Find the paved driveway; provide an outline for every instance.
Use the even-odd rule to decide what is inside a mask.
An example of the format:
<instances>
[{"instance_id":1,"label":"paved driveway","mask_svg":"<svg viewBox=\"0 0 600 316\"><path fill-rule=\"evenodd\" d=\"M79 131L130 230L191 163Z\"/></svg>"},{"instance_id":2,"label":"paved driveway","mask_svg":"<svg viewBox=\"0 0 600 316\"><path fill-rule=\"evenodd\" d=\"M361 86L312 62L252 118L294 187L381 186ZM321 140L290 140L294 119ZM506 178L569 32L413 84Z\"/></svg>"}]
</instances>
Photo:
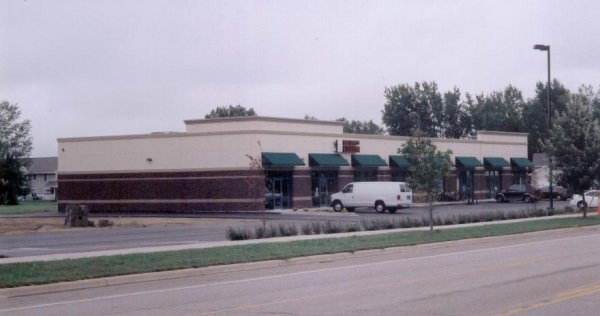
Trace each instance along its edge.
<instances>
[{"instance_id":1,"label":"paved driveway","mask_svg":"<svg viewBox=\"0 0 600 316\"><path fill-rule=\"evenodd\" d=\"M262 214L231 214L222 214L194 215L194 221L190 220L190 224L180 225L121 228L113 228L89 230L36 233L9 235L0 235L0 255L8 257L18 257L49 254L156 246L189 244L194 243L227 240L226 232L228 227L247 227L251 229L262 224ZM359 209L353 213L344 213L289 211L279 213L268 213L266 217L269 225L282 223L295 224L299 227L303 224L313 222L339 221L348 222L360 222L365 220L384 219L398 219L406 217L421 218L427 214L427 207L413 207L400 210L395 214L379 214L370 209ZM474 214L486 211L516 211L526 209L544 208L548 207L548 200L535 204L511 203L498 204L489 202L472 205L444 205L435 207L434 215L443 218L460 214ZM554 207L564 207L569 202L556 202Z\"/></svg>"}]
</instances>

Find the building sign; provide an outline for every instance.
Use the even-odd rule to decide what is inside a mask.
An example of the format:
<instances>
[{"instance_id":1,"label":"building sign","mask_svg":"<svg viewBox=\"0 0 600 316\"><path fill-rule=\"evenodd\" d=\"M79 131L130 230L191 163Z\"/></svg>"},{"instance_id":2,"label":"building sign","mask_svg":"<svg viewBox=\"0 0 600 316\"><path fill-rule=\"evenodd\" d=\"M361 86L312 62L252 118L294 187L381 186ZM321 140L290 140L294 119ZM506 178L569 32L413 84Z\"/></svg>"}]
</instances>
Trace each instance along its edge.
<instances>
[{"instance_id":1,"label":"building sign","mask_svg":"<svg viewBox=\"0 0 600 316\"><path fill-rule=\"evenodd\" d=\"M355 140L342 140L342 152L345 153L359 153L360 151L360 145L359 141Z\"/></svg>"}]
</instances>

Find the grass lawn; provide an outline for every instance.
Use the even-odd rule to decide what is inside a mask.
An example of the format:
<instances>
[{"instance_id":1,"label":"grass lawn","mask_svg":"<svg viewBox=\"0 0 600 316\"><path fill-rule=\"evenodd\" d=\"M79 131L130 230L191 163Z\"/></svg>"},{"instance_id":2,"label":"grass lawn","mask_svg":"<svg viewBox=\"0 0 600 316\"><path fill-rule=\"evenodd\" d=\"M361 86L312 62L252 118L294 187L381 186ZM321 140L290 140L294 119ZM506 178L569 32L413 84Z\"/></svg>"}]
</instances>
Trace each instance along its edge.
<instances>
[{"instance_id":1,"label":"grass lawn","mask_svg":"<svg viewBox=\"0 0 600 316\"><path fill-rule=\"evenodd\" d=\"M19 205L0 205L0 215L12 215L33 213L48 212L58 212L57 202L49 201L19 201Z\"/></svg>"},{"instance_id":2,"label":"grass lawn","mask_svg":"<svg viewBox=\"0 0 600 316\"><path fill-rule=\"evenodd\" d=\"M267 243L176 251L78 259L43 262L21 263L0 265L0 288L52 283L113 276L201 267L268 260L285 259L296 257L373 249L377 249L474 238L505 235L561 228L600 225L600 216L593 216L586 219L580 218L546 219L534 221L438 230L431 233L427 231L398 232L379 235L297 241L282 243Z\"/></svg>"}]
</instances>

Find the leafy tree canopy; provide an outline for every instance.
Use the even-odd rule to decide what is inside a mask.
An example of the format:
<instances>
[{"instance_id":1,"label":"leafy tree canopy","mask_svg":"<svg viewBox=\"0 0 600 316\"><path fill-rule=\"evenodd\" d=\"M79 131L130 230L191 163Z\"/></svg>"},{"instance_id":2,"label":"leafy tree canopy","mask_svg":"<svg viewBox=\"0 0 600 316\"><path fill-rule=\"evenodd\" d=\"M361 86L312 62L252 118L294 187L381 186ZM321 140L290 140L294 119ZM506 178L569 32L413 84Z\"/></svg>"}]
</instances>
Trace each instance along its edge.
<instances>
[{"instance_id":1,"label":"leafy tree canopy","mask_svg":"<svg viewBox=\"0 0 600 316\"><path fill-rule=\"evenodd\" d=\"M543 152L542 143L547 140L548 134L548 116L547 93L547 85L539 81L536 86L536 95L534 99L528 101L524 107L522 121L524 125L524 131L528 133L528 154L531 158L535 152ZM550 112L554 120L558 114L564 113L571 98L571 92L567 89L558 81L554 80L551 85L550 94L551 107Z\"/></svg>"},{"instance_id":2,"label":"leafy tree canopy","mask_svg":"<svg viewBox=\"0 0 600 316\"><path fill-rule=\"evenodd\" d=\"M210 113L205 115L205 119L218 118L233 117L237 117L256 116L257 114L253 108L246 109L246 108L240 105L233 106L232 104L227 107L223 106L224 107L218 107L212 110Z\"/></svg>"},{"instance_id":3,"label":"leafy tree canopy","mask_svg":"<svg viewBox=\"0 0 600 316\"><path fill-rule=\"evenodd\" d=\"M384 134L383 128L376 124L372 120L366 121L361 121L355 120L349 121L345 118L338 118L336 121L344 123L343 132L346 133L363 134L380 135Z\"/></svg>"},{"instance_id":4,"label":"leafy tree canopy","mask_svg":"<svg viewBox=\"0 0 600 316\"><path fill-rule=\"evenodd\" d=\"M31 125L29 120L20 120L21 112L16 104L11 104L5 100L0 103L0 204L17 204L17 196L22 194L25 184L25 178L21 169L28 161L32 148Z\"/></svg>"},{"instance_id":5,"label":"leafy tree canopy","mask_svg":"<svg viewBox=\"0 0 600 316\"><path fill-rule=\"evenodd\" d=\"M600 127L598 121L591 115L593 104L585 95L575 93L567 104L565 111L558 115L549 134L549 138L544 142L543 147L551 159L552 166L561 170L556 176L557 184L567 187L573 192L582 193L593 185L595 180L600 178Z\"/></svg>"},{"instance_id":6,"label":"leafy tree canopy","mask_svg":"<svg viewBox=\"0 0 600 316\"><path fill-rule=\"evenodd\" d=\"M480 94L473 97L467 94L467 103L475 130L501 131L510 132L524 132L524 127L522 117L523 110L525 103L524 103L521 91L510 85L501 91L495 91L489 94Z\"/></svg>"},{"instance_id":7,"label":"leafy tree canopy","mask_svg":"<svg viewBox=\"0 0 600 316\"><path fill-rule=\"evenodd\" d=\"M463 103L460 99L460 92L457 88L442 95L435 82L426 82L420 83L416 82L413 86L402 84L386 88L385 93L386 101L382 115L382 120L390 135L410 136L412 129L416 128L422 131L423 135L430 137L463 137L469 134L471 130L471 121Z\"/></svg>"}]
</instances>

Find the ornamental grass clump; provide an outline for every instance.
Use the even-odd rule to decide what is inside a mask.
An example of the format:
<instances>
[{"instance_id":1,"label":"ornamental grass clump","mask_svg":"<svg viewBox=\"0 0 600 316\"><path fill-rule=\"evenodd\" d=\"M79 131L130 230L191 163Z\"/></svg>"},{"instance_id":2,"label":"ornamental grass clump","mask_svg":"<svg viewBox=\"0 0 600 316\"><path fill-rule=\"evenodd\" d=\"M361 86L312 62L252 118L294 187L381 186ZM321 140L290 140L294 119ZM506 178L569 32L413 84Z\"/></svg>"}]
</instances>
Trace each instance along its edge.
<instances>
[{"instance_id":1,"label":"ornamental grass clump","mask_svg":"<svg viewBox=\"0 0 600 316\"><path fill-rule=\"evenodd\" d=\"M236 228L232 227L229 227L227 231L227 235L230 240L246 240L251 239L254 237L251 231L248 229L244 227L240 227Z\"/></svg>"}]
</instances>

